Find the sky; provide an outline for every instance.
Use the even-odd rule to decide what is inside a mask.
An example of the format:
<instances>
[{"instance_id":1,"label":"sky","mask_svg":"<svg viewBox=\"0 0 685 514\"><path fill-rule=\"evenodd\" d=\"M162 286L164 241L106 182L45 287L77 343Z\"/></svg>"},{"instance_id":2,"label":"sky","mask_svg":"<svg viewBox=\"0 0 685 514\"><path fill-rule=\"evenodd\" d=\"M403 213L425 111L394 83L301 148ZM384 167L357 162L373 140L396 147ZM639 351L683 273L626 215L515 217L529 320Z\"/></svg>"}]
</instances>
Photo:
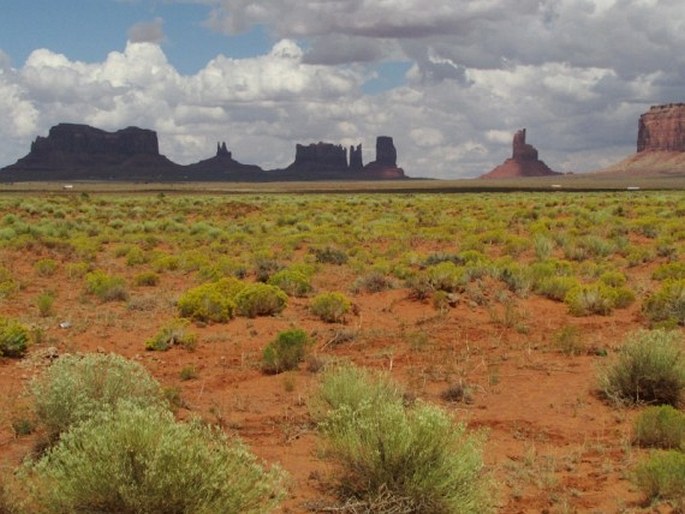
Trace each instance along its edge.
<instances>
[{"instance_id":1,"label":"sky","mask_svg":"<svg viewBox=\"0 0 685 514\"><path fill-rule=\"evenodd\" d=\"M655 104L685 102L685 11L680 0L24 0L3 0L0 12L0 168L27 154L32 141L58 122L85 123L111 132L131 125L157 130L161 153L184 165L212 156L218 141L225 141L236 160L268 169L285 167L294 160L295 145L321 141L346 145L363 143L365 163L374 159L376 135L393 136L400 164L409 176L451 179L477 177L510 157L513 132L526 127L528 140L552 170L582 172L603 168L635 152L639 116Z\"/></svg>"}]
</instances>

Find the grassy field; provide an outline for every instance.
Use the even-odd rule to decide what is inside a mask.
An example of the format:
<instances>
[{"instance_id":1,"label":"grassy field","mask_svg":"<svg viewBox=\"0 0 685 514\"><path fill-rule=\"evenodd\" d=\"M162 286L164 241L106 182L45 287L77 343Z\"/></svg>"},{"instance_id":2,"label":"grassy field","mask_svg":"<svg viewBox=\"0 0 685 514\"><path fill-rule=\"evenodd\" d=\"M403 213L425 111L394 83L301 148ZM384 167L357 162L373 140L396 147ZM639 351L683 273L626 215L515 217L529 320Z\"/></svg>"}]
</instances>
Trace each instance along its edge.
<instances>
[{"instance_id":1,"label":"grassy field","mask_svg":"<svg viewBox=\"0 0 685 514\"><path fill-rule=\"evenodd\" d=\"M635 440L635 420L646 410L647 396L624 400L606 377L641 331L682 351L685 316L685 199L679 179L589 181L580 175L518 182L448 181L402 181L386 183L164 184L76 183L66 191L63 184L3 184L0 193L0 330L12 335L0 339L0 385L6 393L0 407L0 510L28 512L42 501L14 472L28 453L38 457L56 437L30 395L31 384L65 356L115 353L139 364L155 379L175 415L172 421L161 415L154 418L171 434L194 418L247 445L272 475L254 473L273 487L281 483L277 512L387 512L402 508L412 512L461 512L459 479L478 493L473 511L526 512L652 512L645 504L655 498L662 510L682 505L685 481L653 493L644 484L655 472L645 465L651 453ZM400 448L428 444L432 432L467 466L443 488L436 476L410 487L402 472L412 466L428 478L432 461L413 460ZM405 435L382 443L398 451L394 467L388 461L362 460L367 479L348 488L335 479L359 467L359 453L377 454L363 442L395 432ZM360 399L338 402L335 370L351 364L362 371ZM37 467L28 480L48 480ZM666 401L680 407L678 394Z\"/></svg>"}]
</instances>

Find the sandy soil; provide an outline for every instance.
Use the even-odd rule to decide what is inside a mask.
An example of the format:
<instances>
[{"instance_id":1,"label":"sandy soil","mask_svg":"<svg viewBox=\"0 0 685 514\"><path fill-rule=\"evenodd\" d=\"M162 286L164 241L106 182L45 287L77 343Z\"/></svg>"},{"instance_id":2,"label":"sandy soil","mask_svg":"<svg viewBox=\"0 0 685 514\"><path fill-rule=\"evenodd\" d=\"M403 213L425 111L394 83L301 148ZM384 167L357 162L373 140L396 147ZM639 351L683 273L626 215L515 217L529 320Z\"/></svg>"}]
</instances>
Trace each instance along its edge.
<instances>
[{"instance_id":1,"label":"sandy soil","mask_svg":"<svg viewBox=\"0 0 685 514\"><path fill-rule=\"evenodd\" d=\"M455 307L443 310L409 298L407 289L399 288L380 293L351 295L357 308L344 325L325 324L308 312L308 298L292 299L283 313L276 317L251 319L237 318L228 323L193 327L200 341L195 351L175 348L167 352L145 352L143 342L157 332L161 321L175 317L174 301L179 294L196 283L182 273L164 273L158 287L130 287L133 310L124 302L101 303L83 293L83 279L67 277L61 268L54 277L36 277L29 263L41 256L10 255L14 274L32 277L18 294L0 305L3 314L24 319L29 316L44 328L43 342L32 346L25 360L0 360L0 465L14 467L33 448L41 434L14 437L10 422L28 414L24 395L27 382L51 361L46 355L76 352L116 352L142 363L166 387L179 389L182 402L178 417L200 416L243 438L264 461L281 465L290 474L289 495L279 511L286 513L306 512L335 503L331 487L332 465L320 458L319 439L308 415L307 401L317 384L316 362L323 360L348 359L366 367L387 370L414 395L443 406L472 428L487 431L485 458L500 487L499 510L504 513L575 512L657 512L641 505L642 498L628 479L631 467L643 453L629 444L635 411L608 407L595 395L597 369L609 360L628 332L643 326L638 304L605 317L570 318L564 305L537 297L511 298L508 310L498 301L482 307L463 297ZM297 324L314 334L317 343L299 370L278 375L266 375L258 369L262 348L280 331ZM344 268L328 265L314 277L316 290L347 290L354 277ZM554 333L565 325L578 326L586 353L577 356L563 354L555 345ZM56 291L55 316L38 318L34 298L49 287ZM470 386L472 402L447 402L441 394L456 382ZM354 338L338 345L331 342L337 330L353 330ZM180 380L181 369L191 366L197 370L197 379ZM69 329L59 328L60 321L70 321ZM125 274L126 266L112 262ZM635 270L647 277L650 270Z\"/></svg>"}]
</instances>

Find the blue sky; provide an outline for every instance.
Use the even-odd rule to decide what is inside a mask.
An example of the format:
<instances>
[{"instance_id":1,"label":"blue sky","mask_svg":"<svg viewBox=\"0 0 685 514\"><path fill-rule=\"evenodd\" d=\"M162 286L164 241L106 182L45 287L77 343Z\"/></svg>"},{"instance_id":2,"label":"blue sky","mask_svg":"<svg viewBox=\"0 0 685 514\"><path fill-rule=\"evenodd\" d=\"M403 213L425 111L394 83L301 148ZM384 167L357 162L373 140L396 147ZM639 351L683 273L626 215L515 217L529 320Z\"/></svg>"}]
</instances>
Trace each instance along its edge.
<instances>
[{"instance_id":1,"label":"blue sky","mask_svg":"<svg viewBox=\"0 0 685 514\"><path fill-rule=\"evenodd\" d=\"M512 133L526 126L529 140L552 169L577 172L600 168L634 152L638 116L652 104L685 101L685 56L674 49L685 47L684 14L679 0L519 0L513 10L511 0L432 0L428 9L425 0L342 0L5 0L0 7L0 109L6 121L0 128L0 167L24 155L33 139L61 121L87 123L110 131L133 124L158 131L161 151L181 163L207 158L218 140L226 140L236 159L268 168L285 166L292 161L295 144L323 140L347 145L363 142L365 163L371 160L376 135L394 136L399 161L409 175L451 178L478 176L509 157Z\"/></svg>"}]
</instances>

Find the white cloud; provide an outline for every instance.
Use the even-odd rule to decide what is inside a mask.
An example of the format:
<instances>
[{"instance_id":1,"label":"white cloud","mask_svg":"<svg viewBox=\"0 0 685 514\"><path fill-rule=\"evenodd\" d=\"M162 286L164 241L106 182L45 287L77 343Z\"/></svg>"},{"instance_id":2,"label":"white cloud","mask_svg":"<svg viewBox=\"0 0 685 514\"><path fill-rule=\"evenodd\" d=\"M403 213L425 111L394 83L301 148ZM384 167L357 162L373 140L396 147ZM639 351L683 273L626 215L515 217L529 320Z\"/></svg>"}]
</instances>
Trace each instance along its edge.
<instances>
[{"instance_id":1,"label":"white cloud","mask_svg":"<svg viewBox=\"0 0 685 514\"><path fill-rule=\"evenodd\" d=\"M163 39L162 20L131 28L129 45L98 63L82 63L45 49L34 51L25 63L16 69L0 50L0 107L8 119L0 129L0 164L11 163L27 151L32 138L61 121L83 122L111 130L133 124L158 130L161 151L179 162L193 162L211 155L217 140L226 140L237 159L270 168L292 163L295 144L322 140L345 144L364 143L364 161L372 161L376 134L393 135L398 152L398 162L410 175L452 178L482 174L509 157L512 133L527 127L529 140L552 169L580 171L597 168L634 151L638 116L654 103L685 101L685 54L673 50L685 46L685 17L680 0L521 0L514 5L508 0L434 0L427 9L424 0L175 0L209 5L208 25L221 32L237 33L261 23L277 42L267 54L241 60L218 55L192 76L179 74L157 43ZM401 86L372 96L362 94L363 83L374 76L374 65L385 60L406 61L412 65Z\"/></svg>"}]
</instances>

